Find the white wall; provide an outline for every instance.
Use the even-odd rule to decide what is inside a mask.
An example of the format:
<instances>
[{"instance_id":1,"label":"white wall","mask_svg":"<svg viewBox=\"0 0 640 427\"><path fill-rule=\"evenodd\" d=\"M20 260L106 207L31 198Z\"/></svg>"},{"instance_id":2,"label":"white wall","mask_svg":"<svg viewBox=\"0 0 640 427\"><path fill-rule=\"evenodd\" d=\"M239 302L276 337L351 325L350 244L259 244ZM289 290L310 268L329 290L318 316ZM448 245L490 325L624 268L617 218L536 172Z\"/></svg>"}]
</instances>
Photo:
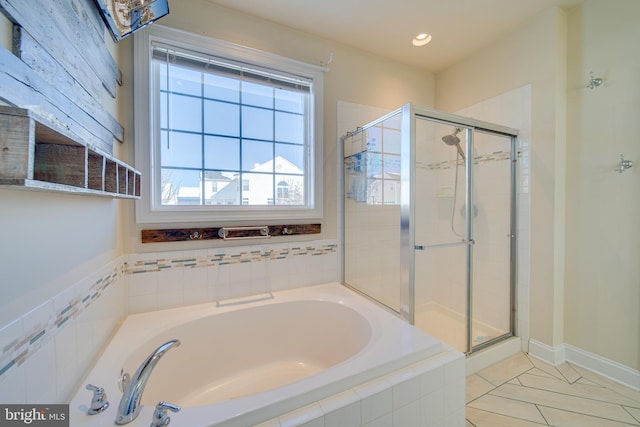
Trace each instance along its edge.
<instances>
[{"instance_id":1,"label":"white wall","mask_svg":"<svg viewBox=\"0 0 640 427\"><path fill-rule=\"evenodd\" d=\"M0 14L0 46L3 46L5 49L10 50L12 46L11 47L12 31L12 26L10 21L6 18L4 14Z\"/></svg>"},{"instance_id":2,"label":"white wall","mask_svg":"<svg viewBox=\"0 0 640 427\"><path fill-rule=\"evenodd\" d=\"M572 345L640 370L640 215L640 56L637 51L640 44L640 2L633 0L617 0L612 3L593 0L586 0L583 6L569 12L568 65L567 228L567 273L565 307L565 341ZM613 171L620 159L620 153L634 162L634 167L621 174ZM595 90L585 89L591 71L605 83Z\"/></svg>"},{"instance_id":3,"label":"white wall","mask_svg":"<svg viewBox=\"0 0 640 427\"><path fill-rule=\"evenodd\" d=\"M19 316L72 284L78 279L90 274L119 255L118 241L117 202L109 199L18 190L0 189L0 198L2 206L0 210L0 233L3 242L0 246L0 270L2 274L0 285L3 297L0 303L0 325Z\"/></svg>"}]
</instances>

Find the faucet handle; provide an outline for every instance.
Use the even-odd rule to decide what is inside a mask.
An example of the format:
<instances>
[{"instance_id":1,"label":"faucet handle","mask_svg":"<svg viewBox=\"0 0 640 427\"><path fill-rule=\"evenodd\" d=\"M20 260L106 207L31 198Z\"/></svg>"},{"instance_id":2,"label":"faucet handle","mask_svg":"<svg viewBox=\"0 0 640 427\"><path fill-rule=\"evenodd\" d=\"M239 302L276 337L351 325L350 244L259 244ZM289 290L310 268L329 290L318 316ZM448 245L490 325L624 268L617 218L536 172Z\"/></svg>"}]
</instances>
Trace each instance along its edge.
<instances>
[{"instance_id":1,"label":"faucet handle","mask_svg":"<svg viewBox=\"0 0 640 427\"><path fill-rule=\"evenodd\" d=\"M124 373L124 369L121 369L120 376L118 379L118 387L123 394L130 380L130 374L125 372Z\"/></svg>"},{"instance_id":2,"label":"faucet handle","mask_svg":"<svg viewBox=\"0 0 640 427\"><path fill-rule=\"evenodd\" d=\"M93 396L90 407L88 411L88 415L94 415L100 413L109 407L109 403L106 399L106 394L103 388L95 386L91 384L87 384L86 387L87 390L93 391Z\"/></svg>"},{"instance_id":3,"label":"faucet handle","mask_svg":"<svg viewBox=\"0 0 640 427\"><path fill-rule=\"evenodd\" d=\"M161 401L156 405L155 410L153 415L153 419L150 427L162 427L167 426L170 422L171 418L167 415L167 411L177 412L181 410L180 406Z\"/></svg>"}]
</instances>

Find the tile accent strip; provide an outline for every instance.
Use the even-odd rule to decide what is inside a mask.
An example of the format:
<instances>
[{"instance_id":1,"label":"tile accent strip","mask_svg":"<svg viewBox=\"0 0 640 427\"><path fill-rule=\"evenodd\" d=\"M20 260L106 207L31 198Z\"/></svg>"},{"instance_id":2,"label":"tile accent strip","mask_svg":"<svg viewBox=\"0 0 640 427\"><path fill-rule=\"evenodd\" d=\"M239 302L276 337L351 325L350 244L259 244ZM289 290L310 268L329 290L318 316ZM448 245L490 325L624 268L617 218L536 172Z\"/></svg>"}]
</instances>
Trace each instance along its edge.
<instances>
[{"instance_id":1,"label":"tile accent strip","mask_svg":"<svg viewBox=\"0 0 640 427\"><path fill-rule=\"evenodd\" d=\"M128 263L125 268L126 274L136 274L161 271L169 269L215 267L214 266L264 261L269 260L282 259L308 255L309 256L324 255L337 252L337 243L322 241L304 243L287 248L283 247L274 247L254 246L223 248L215 250L211 253L187 257L179 256L174 259L162 257L163 253L158 253L159 258L139 260Z\"/></svg>"},{"instance_id":2,"label":"tile accent strip","mask_svg":"<svg viewBox=\"0 0 640 427\"><path fill-rule=\"evenodd\" d=\"M510 151L504 151L500 150L487 154L481 155L474 157L474 164L479 164L493 161L497 161L510 160L511 156ZM416 166L420 168L431 170L439 170L448 169L455 166L457 162L457 164L461 166L465 164L463 161L459 159L455 160L445 161L434 163L430 163L416 162Z\"/></svg>"},{"instance_id":3,"label":"tile accent strip","mask_svg":"<svg viewBox=\"0 0 640 427\"><path fill-rule=\"evenodd\" d=\"M100 297L104 290L124 276L124 256L116 265L99 277L83 287L83 281L70 287L22 316L17 321L25 325L24 319L36 314L41 320L32 325L29 330L22 330L23 336L13 340L0 350L0 383L48 342L67 325L69 320L74 319ZM61 304L59 300L67 293L71 299ZM55 309L56 305L61 308Z\"/></svg>"}]
</instances>

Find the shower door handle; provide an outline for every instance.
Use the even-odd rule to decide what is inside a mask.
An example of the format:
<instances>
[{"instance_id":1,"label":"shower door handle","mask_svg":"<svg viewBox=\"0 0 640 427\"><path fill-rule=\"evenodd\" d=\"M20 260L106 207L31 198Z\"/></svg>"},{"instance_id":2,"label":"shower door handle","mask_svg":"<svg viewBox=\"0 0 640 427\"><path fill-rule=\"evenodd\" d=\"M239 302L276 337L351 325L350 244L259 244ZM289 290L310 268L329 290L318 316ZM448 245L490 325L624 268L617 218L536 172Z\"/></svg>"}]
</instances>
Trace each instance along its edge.
<instances>
[{"instance_id":1,"label":"shower door handle","mask_svg":"<svg viewBox=\"0 0 640 427\"><path fill-rule=\"evenodd\" d=\"M415 245L414 248L416 250L422 250L440 248L448 247L463 246L470 246L475 244L475 241L472 239L468 240L462 240L464 241L446 243L430 245Z\"/></svg>"}]
</instances>

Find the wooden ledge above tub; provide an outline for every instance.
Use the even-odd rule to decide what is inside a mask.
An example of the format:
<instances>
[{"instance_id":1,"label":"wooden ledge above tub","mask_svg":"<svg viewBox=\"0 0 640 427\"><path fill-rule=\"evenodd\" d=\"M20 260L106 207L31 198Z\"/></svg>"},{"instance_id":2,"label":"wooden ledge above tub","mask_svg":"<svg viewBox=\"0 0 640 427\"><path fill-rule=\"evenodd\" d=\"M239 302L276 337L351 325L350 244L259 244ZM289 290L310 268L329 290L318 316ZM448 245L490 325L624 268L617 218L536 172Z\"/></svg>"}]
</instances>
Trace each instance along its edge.
<instances>
[{"instance_id":1,"label":"wooden ledge above tub","mask_svg":"<svg viewBox=\"0 0 640 427\"><path fill-rule=\"evenodd\" d=\"M321 224L295 224L289 225L250 226L205 228L189 228L167 229L145 230L141 230L141 239L142 243L154 243L183 241L206 240L264 239L272 237L298 235L319 234L321 231Z\"/></svg>"},{"instance_id":2,"label":"wooden ledge above tub","mask_svg":"<svg viewBox=\"0 0 640 427\"><path fill-rule=\"evenodd\" d=\"M55 123L50 123L30 110L13 107L0 106L0 186L98 196L134 199L140 198L140 187L141 173L132 167L85 141L81 141L68 130Z\"/></svg>"}]
</instances>

